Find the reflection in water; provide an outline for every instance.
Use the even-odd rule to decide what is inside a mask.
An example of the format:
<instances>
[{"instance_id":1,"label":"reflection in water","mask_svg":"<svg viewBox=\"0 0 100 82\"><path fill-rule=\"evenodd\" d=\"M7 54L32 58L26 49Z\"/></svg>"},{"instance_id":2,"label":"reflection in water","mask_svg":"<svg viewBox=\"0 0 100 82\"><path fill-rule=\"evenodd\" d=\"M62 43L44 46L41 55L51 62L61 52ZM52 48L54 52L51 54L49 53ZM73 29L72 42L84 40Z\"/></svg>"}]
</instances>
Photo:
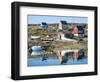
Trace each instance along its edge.
<instances>
[{"instance_id":1,"label":"reflection in water","mask_svg":"<svg viewBox=\"0 0 100 82\"><path fill-rule=\"evenodd\" d=\"M84 51L84 49L81 49L77 50L79 49L75 50L58 50L55 52L46 52L39 46L37 47L33 47L32 50L31 56L33 57L29 57L28 60L28 66L43 66L58 65L67 65L82 64L87 64L87 57Z\"/></svg>"},{"instance_id":2,"label":"reflection in water","mask_svg":"<svg viewBox=\"0 0 100 82\"><path fill-rule=\"evenodd\" d=\"M66 50L58 51L57 54L59 61L60 59L61 64L65 63L69 60L67 59L72 59L74 62L74 60L78 60L82 59L86 57L83 49L79 49L81 50Z\"/></svg>"}]
</instances>

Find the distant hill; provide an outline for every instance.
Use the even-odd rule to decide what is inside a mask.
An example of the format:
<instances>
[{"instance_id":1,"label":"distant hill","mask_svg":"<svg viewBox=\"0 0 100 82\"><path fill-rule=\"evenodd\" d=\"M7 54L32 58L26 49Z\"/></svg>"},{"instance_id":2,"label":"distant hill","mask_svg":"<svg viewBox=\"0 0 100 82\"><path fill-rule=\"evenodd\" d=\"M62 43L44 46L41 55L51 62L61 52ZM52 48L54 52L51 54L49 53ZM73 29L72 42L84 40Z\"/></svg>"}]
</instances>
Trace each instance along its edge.
<instances>
[{"instance_id":1,"label":"distant hill","mask_svg":"<svg viewBox=\"0 0 100 82\"><path fill-rule=\"evenodd\" d=\"M87 25L87 23L67 23L67 25ZM40 26L42 24L28 24L28 26ZM59 23L46 23L49 25L59 25Z\"/></svg>"}]
</instances>

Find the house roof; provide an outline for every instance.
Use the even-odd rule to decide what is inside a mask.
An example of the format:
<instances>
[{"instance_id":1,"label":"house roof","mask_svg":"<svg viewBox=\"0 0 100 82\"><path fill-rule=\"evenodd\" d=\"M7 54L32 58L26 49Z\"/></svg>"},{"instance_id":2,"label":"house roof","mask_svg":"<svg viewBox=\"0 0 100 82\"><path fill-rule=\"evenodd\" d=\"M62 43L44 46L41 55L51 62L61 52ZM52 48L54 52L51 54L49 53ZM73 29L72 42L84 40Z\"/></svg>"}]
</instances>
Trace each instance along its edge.
<instances>
[{"instance_id":1,"label":"house roof","mask_svg":"<svg viewBox=\"0 0 100 82\"><path fill-rule=\"evenodd\" d=\"M77 26L78 29L80 34L83 34L84 33L84 29L83 26Z\"/></svg>"},{"instance_id":2,"label":"house roof","mask_svg":"<svg viewBox=\"0 0 100 82\"><path fill-rule=\"evenodd\" d=\"M48 24L45 22L40 23L42 24L42 27L46 29L47 27L48 29Z\"/></svg>"},{"instance_id":3,"label":"house roof","mask_svg":"<svg viewBox=\"0 0 100 82\"><path fill-rule=\"evenodd\" d=\"M67 24L67 22L62 20L60 22L63 24Z\"/></svg>"},{"instance_id":4,"label":"house roof","mask_svg":"<svg viewBox=\"0 0 100 82\"><path fill-rule=\"evenodd\" d=\"M47 25L47 23L46 22L42 22L42 25Z\"/></svg>"}]
</instances>

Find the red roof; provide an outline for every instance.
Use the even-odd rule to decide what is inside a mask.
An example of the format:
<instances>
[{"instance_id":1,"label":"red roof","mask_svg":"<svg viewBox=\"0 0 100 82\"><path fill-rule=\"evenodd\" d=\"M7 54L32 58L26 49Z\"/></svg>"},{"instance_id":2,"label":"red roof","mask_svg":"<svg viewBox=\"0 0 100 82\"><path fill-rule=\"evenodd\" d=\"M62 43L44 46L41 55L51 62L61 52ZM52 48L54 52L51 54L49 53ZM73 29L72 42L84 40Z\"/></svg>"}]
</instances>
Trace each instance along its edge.
<instances>
[{"instance_id":1,"label":"red roof","mask_svg":"<svg viewBox=\"0 0 100 82\"><path fill-rule=\"evenodd\" d=\"M72 34L78 34L78 32L79 32L77 27L75 26L72 31Z\"/></svg>"}]
</instances>

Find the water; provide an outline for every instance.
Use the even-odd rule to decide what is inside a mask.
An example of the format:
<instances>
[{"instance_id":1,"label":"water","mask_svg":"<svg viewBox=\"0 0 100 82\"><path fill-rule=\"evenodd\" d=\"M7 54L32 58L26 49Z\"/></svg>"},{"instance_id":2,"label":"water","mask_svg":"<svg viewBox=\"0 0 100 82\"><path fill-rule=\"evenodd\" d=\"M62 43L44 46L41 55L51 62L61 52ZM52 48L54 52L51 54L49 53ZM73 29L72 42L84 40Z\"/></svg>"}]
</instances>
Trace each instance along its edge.
<instances>
[{"instance_id":1,"label":"water","mask_svg":"<svg viewBox=\"0 0 100 82\"><path fill-rule=\"evenodd\" d=\"M72 59L68 59L68 61L66 63L62 64L60 62L57 58L48 58L48 59L44 61L43 62L41 57L40 57L38 58L28 58L28 66L48 66L61 65L74 65L83 64L87 64L88 62L87 63L87 58L84 58L79 60L75 60L73 61Z\"/></svg>"},{"instance_id":2,"label":"water","mask_svg":"<svg viewBox=\"0 0 100 82\"><path fill-rule=\"evenodd\" d=\"M44 52L41 46L33 46L32 49L31 57L29 59L28 57L27 64L28 67L33 66L47 66L62 65L72 65L87 64L88 62L88 61L83 49L78 49L74 50L76 49L72 50L72 49L59 50L54 53L50 54L51 53L45 54L44 53Z\"/></svg>"}]
</instances>

